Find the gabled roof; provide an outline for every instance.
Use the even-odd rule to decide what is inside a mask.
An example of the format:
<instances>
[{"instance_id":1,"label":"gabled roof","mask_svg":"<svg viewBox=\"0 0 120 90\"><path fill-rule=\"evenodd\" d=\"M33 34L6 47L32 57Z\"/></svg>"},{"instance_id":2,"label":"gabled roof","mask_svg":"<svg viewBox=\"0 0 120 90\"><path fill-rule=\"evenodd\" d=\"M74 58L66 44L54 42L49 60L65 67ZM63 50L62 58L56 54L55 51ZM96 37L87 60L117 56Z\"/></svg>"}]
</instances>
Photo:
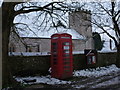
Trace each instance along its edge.
<instances>
[{"instance_id":1,"label":"gabled roof","mask_svg":"<svg viewBox=\"0 0 120 90\"><path fill-rule=\"evenodd\" d=\"M56 33L67 33L71 35L72 35L72 39L76 39L85 40L86 39L85 36L81 35L73 29L71 29L60 27L54 28L56 27L51 27L48 31L44 30L45 31L41 32L40 31L36 33L35 34L31 32L32 33L27 34L22 32L23 33L19 35L22 37L28 37L33 38L31 37L36 38L51 38L51 34L52 35Z\"/></svg>"}]
</instances>

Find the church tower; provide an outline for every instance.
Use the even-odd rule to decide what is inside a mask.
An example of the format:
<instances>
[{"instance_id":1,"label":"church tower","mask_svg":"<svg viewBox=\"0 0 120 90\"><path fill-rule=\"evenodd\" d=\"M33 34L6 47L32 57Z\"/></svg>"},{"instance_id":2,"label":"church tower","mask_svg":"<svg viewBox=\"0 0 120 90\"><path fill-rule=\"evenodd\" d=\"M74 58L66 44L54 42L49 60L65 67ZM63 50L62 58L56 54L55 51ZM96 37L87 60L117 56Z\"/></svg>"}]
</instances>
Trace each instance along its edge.
<instances>
[{"instance_id":1,"label":"church tower","mask_svg":"<svg viewBox=\"0 0 120 90\"><path fill-rule=\"evenodd\" d=\"M93 49L93 44L94 46L93 42L92 33L92 25L90 21L91 21L91 12L90 11L78 10L79 11L74 11L69 13L69 28L74 29L80 34L84 36L86 39L84 41L85 46L83 47L86 49Z\"/></svg>"}]
</instances>

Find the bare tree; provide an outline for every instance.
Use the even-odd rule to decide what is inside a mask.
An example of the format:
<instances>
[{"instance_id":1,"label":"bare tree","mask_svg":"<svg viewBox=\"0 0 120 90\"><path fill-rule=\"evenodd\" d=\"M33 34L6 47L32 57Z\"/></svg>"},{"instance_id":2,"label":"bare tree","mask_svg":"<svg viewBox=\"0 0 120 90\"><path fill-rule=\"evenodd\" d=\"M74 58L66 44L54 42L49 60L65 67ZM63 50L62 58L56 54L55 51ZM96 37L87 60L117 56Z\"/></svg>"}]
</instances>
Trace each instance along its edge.
<instances>
[{"instance_id":1,"label":"bare tree","mask_svg":"<svg viewBox=\"0 0 120 90\"><path fill-rule=\"evenodd\" d=\"M42 3L32 2L3 2L2 7L2 54L2 64L3 72L2 83L4 88L6 84L7 86L13 82L12 76L10 72L11 71L9 67L8 60L8 48L9 38L11 30L11 28L14 28L15 32L17 32L17 30L22 30L24 29L29 30L35 34L37 33L30 28L32 27L27 24L22 22L14 22L14 19L19 17L16 16L22 16L22 18L27 18L28 14L34 12L36 16L36 18L33 18L33 20L32 24L34 25L34 29L36 28L39 30L43 30L49 25L57 26L56 21L61 21L67 23L65 19L65 18L61 17L67 14L67 13L73 10L83 8L81 7L85 4L79 6L79 4L78 3L78 7L74 6L75 3L67 4L63 2L52 2L41 4ZM100 7L95 9L99 9L101 12L105 11L104 12L106 13L104 13L90 12L94 15L92 16L100 17L96 19L93 18L93 19L92 23L103 30L109 37L113 39L117 48L117 54L116 65L120 67L120 31L120 27L118 26L120 19L120 13L119 9L117 12L116 9L115 2L111 2L111 8L103 8L105 7L101 4L97 3L95 4ZM105 27L109 27L110 28L116 32L116 37L112 36L106 29ZM109 17L101 17L100 14L105 14L107 13ZM110 23L108 22L110 21L113 23ZM98 22L98 19L99 19L100 22ZM107 22L108 23L103 23L103 22ZM60 12L62 13L58 13L58 11ZM111 24L113 25L111 26L110 24ZM42 18L40 17L43 16ZM101 21L104 20L106 21ZM49 28L48 29L49 31Z\"/></svg>"},{"instance_id":2,"label":"bare tree","mask_svg":"<svg viewBox=\"0 0 120 90\"><path fill-rule=\"evenodd\" d=\"M99 30L100 28L103 32L101 33L104 33L108 35L114 42L117 50L116 62L116 66L119 67L120 67L120 9L118 7L118 2L117 2L114 0L113 1L109 2L111 1L105 2L100 2L102 3L98 2L100 3L96 2L93 2L89 4L92 8L91 12L93 17L92 20L93 25L97 27L95 28ZM111 29L113 33L108 32L110 31ZM112 34L116 33L115 34L115 35Z\"/></svg>"},{"instance_id":3,"label":"bare tree","mask_svg":"<svg viewBox=\"0 0 120 90\"><path fill-rule=\"evenodd\" d=\"M59 21L59 20L66 23L66 21L62 16L66 14L68 12L72 9L76 7L69 5L71 4L67 4L63 2L58 1L60 2L51 2L42 4L39 2L40 3L34 2L3 2L2 5L2 54L2 67L3 71L2 76L3 87L8 86L13 83L13 79L12 77L10 68L8 62L9 64L8 57L8 48L9 38L11 30L11 29L16 31L13 32L19 32L16 30L22 31L24 29L29 30L35 34L36 34L35 31L32 30L30 26L25 23L21 22L14 22L14 19L19 17L22 16L22 18L27 18L28 14L34 12L34 13L36 16L36 18L33 18L33 20L32 24L34 25L34 29L37 28L39 30L43 30L48 26L48 22L50 26L51 25L56 26L56 20ZM59 11L60 13L57 12ZM43 16L42 18L40 17ZM41 27L44 26L43 28ZM49 28L48 29L49 31Z\"/></svg>"}]
</instances>

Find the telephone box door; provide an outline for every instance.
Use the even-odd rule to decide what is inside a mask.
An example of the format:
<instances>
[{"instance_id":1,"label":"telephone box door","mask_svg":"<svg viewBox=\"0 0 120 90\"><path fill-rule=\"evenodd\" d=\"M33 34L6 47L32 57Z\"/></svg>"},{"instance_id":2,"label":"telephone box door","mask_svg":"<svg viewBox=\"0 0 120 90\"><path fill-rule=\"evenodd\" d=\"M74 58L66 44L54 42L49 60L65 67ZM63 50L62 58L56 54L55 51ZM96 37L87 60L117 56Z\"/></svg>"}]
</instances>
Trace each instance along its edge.
<instances>
[{"instance_id":1,"label":"telephone box door","mask_svg":"<svg viewBox=\"0 0 120 90\"><path fill-rule=\"evenodd\" d=\"M72 62L73 64L72 60L73 56L72 58L72 45L71 41L67 41L67 40L63 42L62 41L63 49L62 47L63 51L63 69L64 77L67 76L65 77L69 76L72 76L73 67Z\"/></svg>"}]
</instances>

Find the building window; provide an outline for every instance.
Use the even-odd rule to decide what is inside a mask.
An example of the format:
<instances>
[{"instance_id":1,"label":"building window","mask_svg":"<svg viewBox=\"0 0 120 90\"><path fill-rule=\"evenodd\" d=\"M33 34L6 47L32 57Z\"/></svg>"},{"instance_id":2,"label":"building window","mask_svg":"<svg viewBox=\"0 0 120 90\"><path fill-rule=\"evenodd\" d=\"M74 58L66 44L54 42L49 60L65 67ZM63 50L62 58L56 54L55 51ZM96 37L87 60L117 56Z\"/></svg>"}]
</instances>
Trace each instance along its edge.
<instances>
[{"instance_id":1,"label":"building window","mask_svg":"<svg viewBox=\"0 0 120 90\"><path fill-rule=\"evenodd\" d=\"M40 48L38 44L35 45L29 44L26 46L26 52L39 52L40 50Z\"/></svg>"},{"instance_id":2,"label":"building window","mask_svg":"<svg viewBox=\"0 0 120 90\"><path fill-rule=\"evenodd\" d=\"M27 45L26 50L28 52L32 52L32 45L28 44L30 45Z\"/></svg>"},{"instance_id":3,"label":"building window","mask_svg":"<svg viewBox=\"0 0 120 90\"><path fill-rule=\"evenodd\" d=\"M12 48L10 45L10 49L9 52L15 52L16 50L14 49L16 48L12 46Z\"/></svg>"},{"instance_id":4,"label":"building window","mask_svg":"<svg viewBox=\"0 0 120 90\"><path fill-rule=\"evenodd\" d=\"M11 44L9 48L9 52L16 52L16 48L14 44Z\"/></svg>"},{"instance_id":5,"label":"building window","mask_svg":"<svg viewBox=\"0 0 120 90\"><path fill-rule=\"evenodd\" d=\"M30 47L28 47L28 52L32 52L32 48Z\"/></svg>"}]
</instances>

